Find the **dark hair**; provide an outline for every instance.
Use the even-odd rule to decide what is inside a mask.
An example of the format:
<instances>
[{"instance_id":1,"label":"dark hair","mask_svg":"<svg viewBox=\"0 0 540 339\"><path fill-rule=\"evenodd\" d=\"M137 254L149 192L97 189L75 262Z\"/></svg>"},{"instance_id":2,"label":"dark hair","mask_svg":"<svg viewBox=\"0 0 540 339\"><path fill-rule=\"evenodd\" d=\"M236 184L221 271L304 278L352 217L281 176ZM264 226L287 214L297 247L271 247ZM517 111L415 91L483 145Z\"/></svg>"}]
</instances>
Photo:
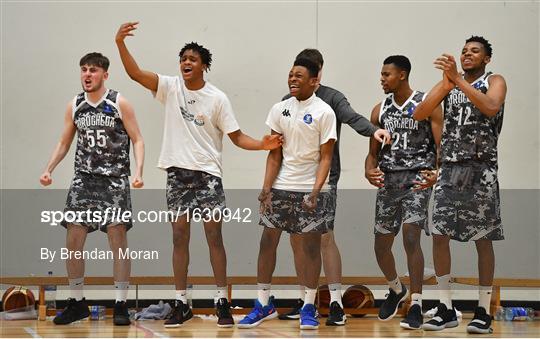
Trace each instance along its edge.
<instances>
[{"instance_id":1,"label":"dark hair","mask_svg":"<svg viewBox=\"0 0 540 339\"><path fill-rule=\"evenodd\" d=\"M100 53L96 52L92 52L85 55L80 59L79 66L88 65L100 67L106 71L108 71L108 69L110 64L109 59Z\"/></svg>"},{"instance_id":2,"label":"dark hair","mask_svg":"<svg viewBox=\"0 0 540 339\"><path fill-rule=\"evenodd\" d=\"M406 56L400 55L393 55L386 58L383 63L385 65L389 64L393 64L400 69L405 71L407 74L407 79L409 75L411 70L411 64L409 60Z\"/></svg>"},{"instance_id":3,"label":"dark hair","mask_svg":"<svg viewBox=\"0 0 540 339\"><path fill-rule=\"evenodd\" d=\"M190 43L186 43L179 53L179 55L180 59L187 50L192 50L200 55L202 62L202 63L206 65L208 70L209 70L212 62L212 55L208 49L201 45L200 45L196 42L192 42Z\"/></svg>"},{"instance_id":4,"label":"dark hair","mask_svg":"<svg viewBox=\"0 0 540 339\"><path fill-rule=\"evenodd\" d=\"M484 37L480 36L471 36L470 38L466 40L466 43L473 42L477 42L482 44L485 50L487 56L491 57L492 55L492 47L490 43Z\"/></svg>"},{"instance_id":5,"label":"dark hair","mask_svg":"<svg viewBox=\"0 0 540 339\"><path fill-rule=\"evenodd\" d=\"M305 58L300 58L295 60L294 65L295 66L301 66L305 67L308 71L310 77L317 77L319 72L319 66L313 61L309 59Z\"/></svg>"},{"instance_id":6,"label":"dark hair","mask_svg":"<svg viewBox=\"0 0 540 339\"><path fill-rule=\"evenodd\" d=\"M319 50L311 48L308 48L303 50L296 56L296 60L301 59L303 58L308 59L315 63L320 67L318 68L322 68L324 63L323 57Z\"/></svg>"}]
</instances>

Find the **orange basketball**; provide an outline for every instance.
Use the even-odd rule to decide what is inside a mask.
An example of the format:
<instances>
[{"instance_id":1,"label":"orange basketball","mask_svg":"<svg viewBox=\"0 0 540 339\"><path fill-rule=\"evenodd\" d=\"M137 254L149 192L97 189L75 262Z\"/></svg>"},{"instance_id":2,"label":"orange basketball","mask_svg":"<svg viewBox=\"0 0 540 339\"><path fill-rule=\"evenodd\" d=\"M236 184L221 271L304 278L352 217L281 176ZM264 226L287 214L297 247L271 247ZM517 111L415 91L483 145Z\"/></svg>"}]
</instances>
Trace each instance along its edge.
<instances>
[{"instance_id":1,"label":"orange basketball","mask_svg":"<svg viewBox=\"0 0 540 339\"><path fill-rule=\"evenodd\" d=\"M348 288L343 295L342 300L344 308L357 308L355 309L374 307L374 297L370 289L362 285L353 285ZM352 315L355 317L361 317L366 316L363 314Z\"/></svg>"},{"instance_id":2,"label":"orange basketball","mask_svg":"<svg viewBox=\"0 0 540 339\"><path fill-rule=\"evenodd\" d=\"M322 285L320 286L319 286L316 298L315 303L319 308L324 307L322 308L327 308L329 307L330 299L330 295L328 287L328 285ZM323 316L325 316L328 314L319 313Z\"/></svg>"},{"instance_id":3,"label":"orange basketball","mask_svg":"<svg viewBox=\"0 0 540 339\"><path fill-rule=\"evenodd\" d=\"M4 311L7 311L15 309L22 308L29 306L34 307L35 303L35 298L32 292L28 289L22 286L14 286L7 289L2 298L2 303Z\"/></svg>"}]
</instances>

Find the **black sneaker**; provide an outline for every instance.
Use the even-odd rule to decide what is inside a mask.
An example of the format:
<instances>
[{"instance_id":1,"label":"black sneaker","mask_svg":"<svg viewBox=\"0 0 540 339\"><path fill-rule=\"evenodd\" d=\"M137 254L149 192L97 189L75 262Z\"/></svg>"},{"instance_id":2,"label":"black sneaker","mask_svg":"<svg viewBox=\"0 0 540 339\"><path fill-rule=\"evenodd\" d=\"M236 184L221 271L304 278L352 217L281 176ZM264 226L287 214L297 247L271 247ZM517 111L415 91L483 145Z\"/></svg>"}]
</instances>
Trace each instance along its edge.
<instances>
[{"instance_id":1,"label":"black sneaker","mask_svg":"<svg viewBox=\"0 0 540 339\"><path fill-rule=\"evenodd\" d=\"M55 325L64 325L89 317L90 314L87 302L84 297L81 301L77 301L73 298L69 298L67 302L67 306L66 307L61 314L56 316L53 321Z\"/></svg>"},{"instance_id":2,"label":"black sneaker","mask_svg":"<svg viewBox=\"0 0 540 339\"><path fill-rule=\"evenodd\" d=\"M172 328L181 326L185 322L193 317L192 311L190 307L179 300L175 300L175 305L169 318L163 323L166 328Z\"/></svg>"},{"instance_id":3,"label":"black sneaker","mask_svg":"<svg viewBox=\"0 0 540 339\"><path fill-rule=\"evenodd\" d=\"M422 325L422 329L430 331L437 331L442 330L445 328L450 328L457 327L459 323L458 322L456 312L454 308L448 310L445 304L440 303L437 307L437 312L433 318Z\"/></svg>"},{"instance_id":4,"label":"black sneaker","mask_svg":"<svg viewBox=\"0 0 540 339\"><path fill-rule=\"evenodd\" d=\"M225 298L221 298L217 301L216 306L216 314L218 318L217 326L221 328L224 328L233 327L234 323L233 317L232 317L230 309L230 305L227 299Z\"/></svg>"},{"instance_id":5,"label":"black sneaker","mask_svg":"<svg viewBox=\"0 0 540 339\"><path fill-rule=\"evenodd\" d=\"M129 317L129 315L127 305L125 301L116 301L116 302L114 306L113 321L114 325L123 326L127 326L131 324Z\"/></svg>"},{"instance_id":6,"label":"black sneaker","mask_svg":"<svg viewBox=\"0 0 540 339\"><path fill-rule=\"evenodd\" d=\"M407 329L415 330L421 328L423 323L423 316L422 314L420 305L416 304L413 304L409 309L406 317L400 323L400 327Z\"/></svg>"},{"instance_id":7,"label":"black sneaker","mask_svg":"<svg viewBox=\"0 0 540 339\"><path fill-rule=\"evenodd\" d=\"M277 317L281 320L298 320L300 317L300 311L303 306L304 302L302 299L297 299L296 304L293 308L292 310L287 313L281 314Z\"/></svg>"},{"instance_id":8,"label":"black sneaker","mask_svg":"<svg viewBox=\"0 0 540 339\"><path fill-rule=\"evenodd\" d=\"M467 327L467 332L477 334L488 334L493 332L493 329L491 327L492 318L486 311L483 307L477 307L475 310L474 316L472 320Z\"/></svg>"},{"instance_id":9,"label":"black sneaker","mask_svg":"<svg viewBox=\"0 0 540 339\"><path fill-rule=\"evenodd\" d=\"M397 312L399 304L403 301L407 299L408 295L408 291L405 285L402 284L402 290L398 295L394 290L390 288L386 299L381 306L379 310L378 319L383 321L387 321L393 318Z\"/></svg>"},{"instance_id":10,"label":"black sneaker","mask_svg":"<svg viewBox=\"0 0 540 339\"><path fill-rule=\"evenodd\" d=\"M337 301L335 301L330 304L329 313L329 315L326 321L326 326L344 326L346 322L346 316L343 310L343 309Z\"/></svg>"}]
</instances>

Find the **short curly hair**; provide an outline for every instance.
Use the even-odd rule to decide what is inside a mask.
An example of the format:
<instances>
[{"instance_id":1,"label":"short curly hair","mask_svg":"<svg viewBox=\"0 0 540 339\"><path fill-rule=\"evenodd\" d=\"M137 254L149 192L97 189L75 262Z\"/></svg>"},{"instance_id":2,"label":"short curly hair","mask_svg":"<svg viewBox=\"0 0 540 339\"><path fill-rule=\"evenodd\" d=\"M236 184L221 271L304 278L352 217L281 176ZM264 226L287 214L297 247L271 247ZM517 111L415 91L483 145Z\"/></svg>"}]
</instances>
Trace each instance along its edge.
<instances>
[{"instance_id":1,"label":"short curly hair","mask_svg":"<svg viewBox=\"0 0 540 339\"><path fill-rule=\"evenodd\" d=\"M482 44L486 52L486 55L490 57L492 56L492 51L493 53L492 46L487 39L481 36L476 36L472 35L468 40L467 38L466 43L473 42L477 42Z\"/></svg>"},{"instance_id":2,"label":"short curly hair","mask_svg":"<svg viewBox=\"0 0 540 339\"><path fill-rule=\"evenodd\" d=\"M200 45L196 42L189 42L191 43L186 43L179 53L179 55L180 59L187 50L191 50L196 52L200 55L202 62L202 63L206 65L208 70L210 70L210 68L212 61L212 55L208 49L201 45Z\"/></svg>"}]
</instances>

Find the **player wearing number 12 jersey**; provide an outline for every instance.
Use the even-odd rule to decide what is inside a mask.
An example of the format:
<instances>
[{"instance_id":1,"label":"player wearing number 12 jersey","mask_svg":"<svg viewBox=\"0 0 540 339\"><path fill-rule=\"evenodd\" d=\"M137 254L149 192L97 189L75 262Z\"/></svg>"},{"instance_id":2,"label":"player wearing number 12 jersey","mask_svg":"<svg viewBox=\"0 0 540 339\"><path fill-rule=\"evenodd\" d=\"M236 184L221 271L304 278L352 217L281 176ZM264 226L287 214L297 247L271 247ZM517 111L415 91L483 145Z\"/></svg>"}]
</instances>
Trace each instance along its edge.
<instances>
[{"instance_id":1,"label":"player wearing number 12 jersey","mask_svg":"<svg viewBox=\"0 0 540 339\"><path fill-rule=\"evenodd\" d=\"M375 250L377 261L388 282L389 293L379 312L379 320L389 320L396 314L399 303L407 299L409 292L399 279L391 249L395 237L403 226L403 242L406 253L410 279L411 307L405 319L400 324L402 328L417 329L422 326L421 299L424 262L420 239L422 228L428 233L427 222L429 198L431 194L431 187L436 177L437 146L440 140L442 131L442 116L441 107L436 108L429 120L417 121L413 119L413 113L416 107L424 98L426 94L411 89L408 79L411 68L410 61L404 56L399 55L386 58L381 71L381 84L387 97L373 109L371 117L372 123L389 131L392 136L391 144L382 146L372 138L365 166L366 177L371 184L379 188L377 193L375 227Z\"/></svg>"},{"instance_id":2,"label":"player wearing number 12 jersey","mask_svg":"<svg viewBox=\"0 0 540 339\"><path fill-rule=\"evenodd\" d=\"M132 107L118 92L106 88L104 84L108 76L109 59L99 53L89 53L80 60L80 73L83 92L75 97L68 105L64 117L64 129L61 137L40 180L42 185L47 186L52 183L51 173L68 152L73 139L77 131L77 147L75 157L75 172L68 195L65 209L66 219L61 223L67 229L66 248L70 251L79 252L83 250L87 234L99 229L107 234L111 250L114 256L113 272L116 295L113 320L115 325L130 325L126 301L128 289L131 264L129 259L121 256L127 249L127 232L131 227L131 201L128 177L130 173L129 150L130 139L133 143L137 168L133 180L133 186L138 188L143 186L142 176L144 157L144 145ZM64 311L53 319L56 325L65 325L89 316L88 306L83 296L84 260L70 256L66 261L71 296ZM74 220L67 218L68 212L72 214L79 212L81 216ZM113 212L117 213L117 217L112 217ZM119 219L118 214L124 215ZM90 215L83 213L89 211Z\"/></svg>"}]
</instances>

